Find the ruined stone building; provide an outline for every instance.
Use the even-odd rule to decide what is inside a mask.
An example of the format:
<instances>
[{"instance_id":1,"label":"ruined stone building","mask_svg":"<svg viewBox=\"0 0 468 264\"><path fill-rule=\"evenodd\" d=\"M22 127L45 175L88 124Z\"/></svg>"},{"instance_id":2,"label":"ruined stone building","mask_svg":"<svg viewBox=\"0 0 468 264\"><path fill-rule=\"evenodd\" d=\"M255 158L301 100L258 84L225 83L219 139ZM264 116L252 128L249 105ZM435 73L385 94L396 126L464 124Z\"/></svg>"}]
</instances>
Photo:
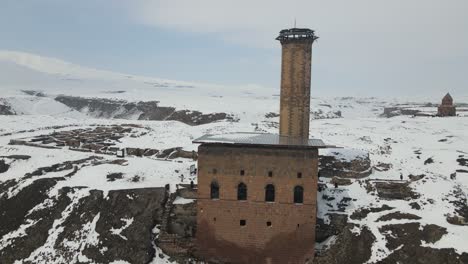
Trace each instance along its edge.
<instances>
[{"instance_id":1,"label":"ruined stone building","mask_svg":"<svg viewBox=\"0 0 468 264\"><path fill-rule=\"evenodd\" d=\"M318 149L327 147L320 139L309 139L311 65L312 45L317 38L313 30L294 28L281 31L277 39L282 45L281 91L280 110L280 134L252 133L237 133L218 135L206 135L193 141L199 143L198 176L197 228L196 238L198 255L206 260L233 263L304 263L311 262L314 256L315 232L317 203L318 157Z\"/></svg>"},{"instance_id":2,"label":"ruined stone building","mask_svg":"<svg viewBox=\"0 0 468 264\"><path fill-rule=\"evenodd\" d=\"M442 104L438 107L438 116L456 116L456 109L454 105L453 104L453 99L449 93L447 93L442 100Z\"/></svg>"}]
</instances>

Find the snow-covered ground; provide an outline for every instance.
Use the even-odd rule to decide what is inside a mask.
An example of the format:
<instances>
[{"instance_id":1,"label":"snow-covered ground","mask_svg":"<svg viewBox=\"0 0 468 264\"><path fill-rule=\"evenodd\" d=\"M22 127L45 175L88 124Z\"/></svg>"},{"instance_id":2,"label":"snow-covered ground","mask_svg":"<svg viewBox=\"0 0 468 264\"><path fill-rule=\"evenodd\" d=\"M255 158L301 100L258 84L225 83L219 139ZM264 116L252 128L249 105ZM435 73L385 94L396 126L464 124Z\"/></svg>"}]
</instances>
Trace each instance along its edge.
<instances>
[{"instance_id":1,"label":"snow-covered ground","mask_svg":"<svg viewBox=\"0 0 468 264\"><path fill-rule=\"evenodd\" d=\"M460 156L468 157L468 117L441 118L419 117L415 118L404 116L387 119L383 118L366 118L330 120L322 120L316 121L312 133L330 143L347 148L361 149L369 153L372 164L384 163L393 165L389 171L374 171L367 179L399 180L402 173L407 181L409 175L425 175L424 180L412 182L410 186L420 194L420 198L409 201L416 202L422 205L420 210L413 209L408 201L398 200L385 200L369 194L366 190L361 181L355 181L352 185L340 187L345 192L336 194L333 188L328 195L338 195L335 201L340 202L342 197L349 197L357 200L352 200L344 213L350 214L357 209L368 207L380 207L385 204L396 209L389 211L370 213L368 217L355 223L369 227L378 240L372 249L373 256L369 263L380 260L390 253L385 244L386 240L378 229L385 225L418 222L423 225L432 224L447 228L448 234L435 244L426 246L438 248L455 248L458 253L468 252L468 230L466 226L458 226L450 224L446 221L446 216L454 213L454 206L450 202L454 200L453 190L460 188L466 198L468 191L468 173L458 173L455 180L450 179L450 175L457 170L467 170L456 161ZM410 213L419 216L422 220L396 220L381 222L375 222L378 218L392 212ZM324 217L332 208L319 206L319 213ZM434 163L424 164L429 157L433 159ZM389 149L384 154L381 149ZM317 198L322 202L322 194Z\"/></svg>"},{"instance_id":2,"label":"snow-covered ground","mask_svg":"<svg viewBox=\"0 0 468 264\"><path fill-rule=\"evenodd\" d=\"M0 52L0 101L9 104L19 116L0 116L0 156L21 154L32 156L29 160L8 161L11 167L8 171L0 175L0 183L12 179L21 182L15 187L10 189L7 195L11 196L37 179L67 175L71 170L49 173L33 178L23 179L24 175L39 168L63 162L88 158L90 153L71 151L67 149L45 149L26 146L8 145L11 139L27 138L50 133L55 131L89 127L93 125L140 124L146 132L141 137L123 137L117 147L128 147L164 149L179 147L189 151L198 149L191 141L205 134L217 134L233 132L277 132L278 117L264 117L271 112L277 113L279 108L279 91L254 86L234 87L206 84L194 84L92 70L55 60L12 52ZM372 231L377 240L373 245L370 263L378 262L392 252L387 247L385 237L379 232L379 227L390 224L414 222L437 225L448 229L440 241L424 246L438 248L453 248L459 253L468 252L468 227L449 224L445 217L454 213L455 208L452 203L454 190L461 190L463 197L468 195L468 173L458 172L456 179L450 179L450 175L458 170L468 170L456 160L461 157L468 158L468 116L442 118L401 116L390 118L379 117L384 107L406 102L410 99L348 98L319 98L313 97L310 110L328 113L341 111L342 118L311 120L311 137L322 139L326 144L339 146L351 151L340 152L343 159L348 159L348 155L369 153L372 164L391 164L391 169L387 171L374 170L368 179L399 180L402 173L407 180L408 175L426 175L423 179L409 184L421 196L411 202L418 202L421 206L420 210L413 209L405 200L383 200L367 192L364 185L356 180L351 185L339 187L340 193L333 189L325 190L339 201L341 196L353 198L343 213L350 214L363 207L378 207L385 204L396 208L391 211L372 213L365 219L351 221ZM187 183L197 178L188 178L190 166L195 163L187 159L162 160L151 157L126 157L127 163L122 165L109 163L96 166L82 166L76 175L59 182L51 192L51 196L63 187L87 187L74 195L73 199L79 199L89 194L89 190L103 190L106 194L112 190L170 186L173 191L177 183ZM163 105L206 112L229 112L239 118L238 122L223 121L197 126L190 126L176 121L153 121L96 119L71 109L53 99L58 94L130 100L158 100ZM384 222L375 221L382 215L396 211L418 215L422 220L395 220ZM0 239L0 250L8 245L13 237L24 236L24 230L35 223L29 223ZM319 216L326 218L326 214L333 209L326 206L319 192ZM29 258L51 251L51 241L47 240L45 245L34 252ZM119 172L124 174L122 179L107 181L106 174ZM45 97L27 95L20 90L32 90L44 92ZM410 100L418 102L438 102L438 98L419 98ZM459 95L454 101L468 103L468 95ZM92 154L110 161L118 158L108 155ZM50 230L52 241L60 230ZM20 80L12 78L14 74L28 76ZM87 232L91 235L95 233L91 222ZM430 157L434 163L424 164ZM139 181L131 181L137 174ZM182 204L189 201L177 200Z\"/></svg>"}]
</instances>

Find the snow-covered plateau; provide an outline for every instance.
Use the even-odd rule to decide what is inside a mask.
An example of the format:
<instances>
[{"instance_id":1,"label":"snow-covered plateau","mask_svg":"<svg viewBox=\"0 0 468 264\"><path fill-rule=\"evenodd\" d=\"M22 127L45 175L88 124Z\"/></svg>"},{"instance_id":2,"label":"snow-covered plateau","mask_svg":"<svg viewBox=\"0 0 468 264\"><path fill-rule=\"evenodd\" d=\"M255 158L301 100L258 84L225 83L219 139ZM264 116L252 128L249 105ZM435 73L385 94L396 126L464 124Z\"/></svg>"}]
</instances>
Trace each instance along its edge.
<instances>
[{"instance_id":1,"label":"snow-covered plateau","mask_svg":"<svg viewBox=\"0 0 468 264\"><path fill-rule=\"evenodd\" d=\"M183 263L190 260L190 251L182 251L172 257L167 240L182 237L180 245L189 245L194 226L193 219L189 218L195 207L196 199L190 192L190 183L198 181L189 168L195 164L197 147L192 141L205 134L218 134L236 132L259 132L278 133L279 90L254 86L228 86L172 81L89 69L58 60L14 51L0 51L0 263ZM385 107L401 106L433 112L442 97L448 91L441 91L440 98L389 98L321 97L312 92L310 135L338 148L321 151L321 167L326 174L321 177L318 195L317 256L313 263L468 263L468 95L453 94L459 116L453 117L438 117L399 115L389 118L382 116ZM116 151L122 149L130 151L125 157L117 157Z\"/></svg>"}]
</instances>

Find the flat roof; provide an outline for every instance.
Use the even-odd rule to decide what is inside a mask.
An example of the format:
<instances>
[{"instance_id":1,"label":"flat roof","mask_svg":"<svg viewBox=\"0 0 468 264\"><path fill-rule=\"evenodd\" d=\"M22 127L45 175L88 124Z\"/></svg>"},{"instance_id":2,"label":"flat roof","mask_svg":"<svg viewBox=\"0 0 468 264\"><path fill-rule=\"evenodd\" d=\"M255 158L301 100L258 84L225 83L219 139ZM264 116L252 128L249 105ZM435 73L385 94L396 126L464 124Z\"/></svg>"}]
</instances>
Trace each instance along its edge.
<instances>
[{"instance_id":1,"label":"flat roof","mask_svg":"<svg viewBox=\"0 0 468 264\"><path fill-rule=\"evenodd\" d=\"M318 139L305 139L283 136L276 134L263 133L241 132L237 132L233 133L220 134L216 135L208 134L194 140L193 139L193 143L206 144L218 144L241 145L264 146L290 147L311 148L321 148L334 147L326 145L322 140Z\"/></svg>"}]
</instances>

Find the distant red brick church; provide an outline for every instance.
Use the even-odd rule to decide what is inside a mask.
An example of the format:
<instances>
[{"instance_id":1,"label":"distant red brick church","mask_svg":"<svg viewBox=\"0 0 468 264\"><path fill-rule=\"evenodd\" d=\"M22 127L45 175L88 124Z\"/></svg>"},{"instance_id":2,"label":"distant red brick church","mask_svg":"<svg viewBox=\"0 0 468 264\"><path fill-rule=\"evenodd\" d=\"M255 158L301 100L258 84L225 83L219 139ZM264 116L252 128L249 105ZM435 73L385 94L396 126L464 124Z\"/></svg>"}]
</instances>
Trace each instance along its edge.
<instances>
[{"instance_id":1,"label":"distant red brick church","mask_svg":"<svg viewBox=\"0 0 468 264\"><path fill-rule=\"evenodd\" d=\"M314 257L315 233L317 206L318 150L327 147L320 139L309 139L311 62L313 42L317 39L313 30L307 29L294 28L281 31L277 39L282 45L281 89L279 134L253 133L238 133L219 135L206 135L193 141L200 144L198 151L198 190L197 213L197 231L196 235L198 255L206 261L218 263L248 263L263 264L311 263Z\"/></svg>"},{"instance_id":2,"label":"distant red brick church","mask_svg":"<svg viewBox=\"0 0 468 264\"><path fill-rule=\"evenodd\" d=\"M453 104L453 99L449 93L447 93L442 100L442 104L438 107L438 116L456 116L456 109L454 105Z\"/></svg>"}]
</instances>

